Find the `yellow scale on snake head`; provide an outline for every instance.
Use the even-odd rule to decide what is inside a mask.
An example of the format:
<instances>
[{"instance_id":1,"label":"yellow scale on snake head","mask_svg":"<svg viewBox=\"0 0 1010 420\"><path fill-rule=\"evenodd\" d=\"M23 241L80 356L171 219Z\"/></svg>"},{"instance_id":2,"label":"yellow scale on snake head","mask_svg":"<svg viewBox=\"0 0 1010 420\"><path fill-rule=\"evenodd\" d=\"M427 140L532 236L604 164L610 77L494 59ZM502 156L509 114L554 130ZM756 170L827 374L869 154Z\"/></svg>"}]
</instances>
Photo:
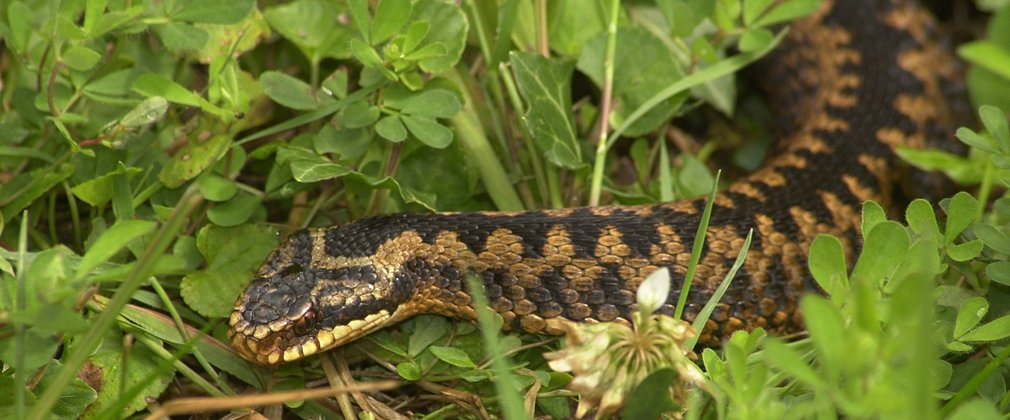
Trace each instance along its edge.
<instances>
[{"instance_id":1,"label":"yellow scale on snake head","mask_svg":"<svg viewBox=\"0 0 1010 420\"><path fill-rule=\"evenodd\" d=\"M458 317L474 317L463 277L471 271L481 277L492 308L504 317L506 327L536 333L556 333L561 319L583 322L627 320L633 310L637 285L659 267L669 267L676 283L682 282L704 200L690 200L646 206L621 206L501 213L400 214L364 219L346 225L296 232L269 257L238 301L230 319L230 342L246 359L272 365L319 353L419 313L429 312ZM702 333L702 342L714 345L734 330L761 327L780 335L803 329L797 301L803 292L817 290L806 267L805 253L816 234L827 233L839 237L850 255L858 244L859 207L867 199L889 204L896 189L895 146L919 146L948 137L954 122L946 101L948 86L957 86L958 66L936 38L929 16L909 2L896 0L825 0L816 14L794 24L782 46L761 63L770 101L780 112L787 133L765 166L717 195L704 251L684 315L691 320L729 269L749 229L754 228L756 239L741 270ZM667 302L675 302L680 287L675 283ZM673 311L669 303L660 310Z\"/></svg>"}]
</instances>

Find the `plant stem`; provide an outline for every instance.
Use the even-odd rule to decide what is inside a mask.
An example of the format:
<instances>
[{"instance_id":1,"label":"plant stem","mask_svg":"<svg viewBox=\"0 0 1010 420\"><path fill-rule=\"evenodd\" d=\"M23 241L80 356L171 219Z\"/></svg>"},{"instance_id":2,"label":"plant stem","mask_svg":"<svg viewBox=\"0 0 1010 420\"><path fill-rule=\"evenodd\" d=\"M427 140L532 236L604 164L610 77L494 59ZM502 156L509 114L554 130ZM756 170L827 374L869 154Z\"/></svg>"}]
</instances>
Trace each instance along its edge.
<instances>
[{"instance_id":1,"label":"plant stem","mask_svg":"<svg viewBox=\"0 0 1010 420\"><path fill-rule=\"evenodd\" d=\"M14 364L16 375L14 375L15 397L15 418L23 418L26 400L25 395L25 379L27 373L25 369L26 357L26 340L25 333L26 327L23 322L14 321L15 339L15 359ZM16 277L16 285L15 304L17 312L24 312L26 305L26 260L28 223L29 219L28 211L24 211L19 229L18 250L18 269Z\"/></svg>"},{"instance_id":2,"label":"plant stem","mask_svg":"<svg viewBox=\"0 0 1010 420\"><path fill-rule=\"evenodd\" d=\"M537 30L538 50L542 56L547 57L551 56L550 55L547 16L547 0L537 0L537 7L536 12L537 24L536 26Z\"/></svg>"},{"instance_id":3,"label":"plant stem","mask_svg":"<svg viewBox=\"0 0 1010 420\"><path fill-rule=\"evenodd\" d=\"M978 207L977 213L974 218L975 221L980 221L987 207L993 186L993 179L994 165L991 159L987 159L982 181L979 186L978 197L978 201L983 204Z\"/></svg>"},{"instance_id":4,"label":"plant stem","mask_svg":"<svg viewBox=\"0 0 1010 420\"><path fill-rule=\"evenodd\" d=\"M599 206L603 175L608 147L607 136L609 129L609 116L611 111L616 41L617 22L620 9L620 0L611 0L611 7L607 31L608 35L606 54L604 62L604 87L601 110L599 118L600 125L598 130L599 134L594 162L589 201L590 206Z\"/></svg>"}]
</instances>

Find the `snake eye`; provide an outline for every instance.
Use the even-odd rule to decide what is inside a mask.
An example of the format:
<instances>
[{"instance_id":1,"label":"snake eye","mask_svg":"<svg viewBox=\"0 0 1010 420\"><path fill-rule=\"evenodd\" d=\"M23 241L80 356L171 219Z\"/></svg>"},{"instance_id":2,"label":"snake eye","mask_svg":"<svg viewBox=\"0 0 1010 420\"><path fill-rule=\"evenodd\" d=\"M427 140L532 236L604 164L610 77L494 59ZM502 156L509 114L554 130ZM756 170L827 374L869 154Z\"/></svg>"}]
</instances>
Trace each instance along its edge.
<instances>
[{"instance_id":1,"label":"snake eye","mask_svg":"<svg viewBox=\"0 0 1010 420\"><path fill-rule=\"evenodd\" d=\"M302 272L302 267L298 264L293 264L286 267L280 271L279 275L283 277L292 276L296 275Z\"/></svg>"}]
</instances>

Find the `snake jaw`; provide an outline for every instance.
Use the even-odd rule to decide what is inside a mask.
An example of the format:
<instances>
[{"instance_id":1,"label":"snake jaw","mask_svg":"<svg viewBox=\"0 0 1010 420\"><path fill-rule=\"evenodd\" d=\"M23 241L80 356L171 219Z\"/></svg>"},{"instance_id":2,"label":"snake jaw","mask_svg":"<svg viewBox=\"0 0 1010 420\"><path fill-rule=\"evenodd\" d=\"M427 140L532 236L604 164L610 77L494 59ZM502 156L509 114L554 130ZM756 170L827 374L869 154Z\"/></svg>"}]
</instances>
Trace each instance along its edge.
<instances>
[{"instance_id":1,"label":"snake jaw","mask_svg":"<svg viewBox=\"0 0 1010 420\"><path fill-rule=\"evenodd\" d=\"M241 312L236 310L231 314L229 336L232 345L242 356L251 361L267 365L272 365L296 360L340 346L392 323L396 319L402 318L384 310L366 315L365 319L351 321L347 324L319 330L312 334L298 334L291 328L276 332L271 332L258 337L257 332L270 329L262 326L241 328L243 322ZM295 342L286 346L282 344Z\"/></svg>"}]
</instances>

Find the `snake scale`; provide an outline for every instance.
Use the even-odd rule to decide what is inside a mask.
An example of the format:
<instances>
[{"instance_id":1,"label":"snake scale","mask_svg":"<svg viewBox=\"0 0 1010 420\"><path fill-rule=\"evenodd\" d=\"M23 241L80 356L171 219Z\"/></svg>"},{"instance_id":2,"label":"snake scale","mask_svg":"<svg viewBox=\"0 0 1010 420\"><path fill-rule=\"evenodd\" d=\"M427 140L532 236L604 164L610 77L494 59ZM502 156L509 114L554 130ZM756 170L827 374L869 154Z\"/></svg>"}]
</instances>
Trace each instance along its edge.
<instances>
[{"instance_id":1,"label":"snake scale","mask_svg":"<svg viewBox=\"0 0 1010 420\"><path fill-rule=\"evenodd\" d=\"M232 346L248 359L263 364L278 364L321 352L422 312L465 318L476 317L464 280L469 271L480 275L492 309L504 316L505 328L533 333L559 333L559 319L590 322L628 319L634 308L636 287L654 270L669 266L674 283L663 311L671 314L690 258L690 250L705 202L705 198L642 206L613 206L524 211L385 215L338 226L296 232L268 258L237 302L231 316L229 335ZM893 150L898 146L920 147L948 137L954 122L947 99L960 69L937 36L931 16L910 2L902 0L824 0L818 12L795 23L781 46L761 63L771 105L779 112L785 133L763 168L716 194L710 226L705 234L705 247L688 300L684 318L692 320L727 272L751 228L756 235L743 267L706 325L700 341L714 346L735 330L763 327L773 334L787 334L804 328L797 304L802 292L818 290L806 266L806 253L816 234L833 234L842 241L849 261L859 245L860 204L869 199L889 206L897 192L900 169Z\"/></svg>"}]
</instances>

